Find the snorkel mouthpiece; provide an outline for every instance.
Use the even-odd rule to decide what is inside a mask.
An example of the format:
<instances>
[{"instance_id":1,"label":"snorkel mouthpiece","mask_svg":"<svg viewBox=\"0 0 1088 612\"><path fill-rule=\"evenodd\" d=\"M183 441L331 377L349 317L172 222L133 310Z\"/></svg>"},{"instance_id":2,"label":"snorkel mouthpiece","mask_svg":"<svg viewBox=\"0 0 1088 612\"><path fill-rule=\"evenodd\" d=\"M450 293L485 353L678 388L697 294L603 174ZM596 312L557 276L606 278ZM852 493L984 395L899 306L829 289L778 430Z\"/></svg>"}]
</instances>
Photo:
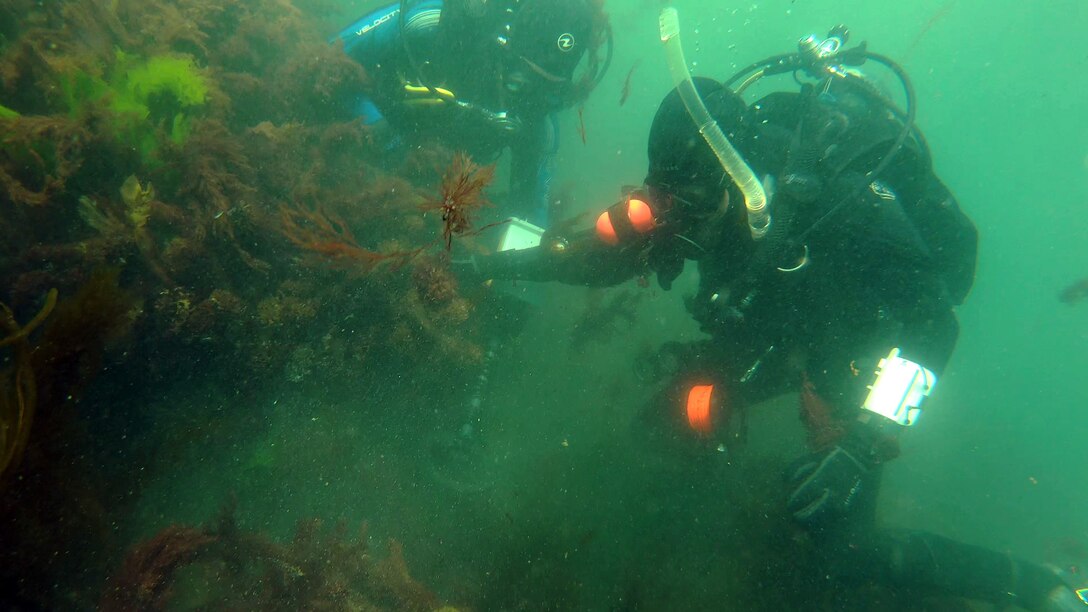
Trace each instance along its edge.
<instances>
[{"instance_id":1,"label":"snorkel mouthpiece","mask_svg":"<svg viewBox=\"0 0 1088 612\"><path fill-rule=\"evenodd\" d=\"M667 7L660 12L659 23L661 39L665 47L668 65L676 87L687 110L702 136L716 156L724 170L734 182L744 197L750 231L753 238L757 240L765 236L771 226L771 217L767 205L767 198L763 186L730 142L706 108L692 81L681 44L678 13L675 8Z\"/></svg>"}]
</instances>

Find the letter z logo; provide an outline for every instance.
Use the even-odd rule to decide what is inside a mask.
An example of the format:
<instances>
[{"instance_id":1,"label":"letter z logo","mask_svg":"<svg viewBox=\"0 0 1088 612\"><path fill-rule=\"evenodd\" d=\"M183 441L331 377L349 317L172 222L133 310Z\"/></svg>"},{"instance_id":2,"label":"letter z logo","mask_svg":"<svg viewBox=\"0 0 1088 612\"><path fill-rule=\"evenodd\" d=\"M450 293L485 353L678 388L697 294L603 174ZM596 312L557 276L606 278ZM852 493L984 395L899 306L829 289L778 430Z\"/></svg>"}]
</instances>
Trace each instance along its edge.
<instances>
[{"instance_id":1,"label":"letter z logo","mask_svg":"<svg viewBox=\"0 0 1088 612\"><path fill-rule=\"evenodd\" d=\"M560 50L564 52L570 52L575 46L575 39L573 35L569 33L562 33L557 40L557 45Z\"/></svg>"}]
</instances>

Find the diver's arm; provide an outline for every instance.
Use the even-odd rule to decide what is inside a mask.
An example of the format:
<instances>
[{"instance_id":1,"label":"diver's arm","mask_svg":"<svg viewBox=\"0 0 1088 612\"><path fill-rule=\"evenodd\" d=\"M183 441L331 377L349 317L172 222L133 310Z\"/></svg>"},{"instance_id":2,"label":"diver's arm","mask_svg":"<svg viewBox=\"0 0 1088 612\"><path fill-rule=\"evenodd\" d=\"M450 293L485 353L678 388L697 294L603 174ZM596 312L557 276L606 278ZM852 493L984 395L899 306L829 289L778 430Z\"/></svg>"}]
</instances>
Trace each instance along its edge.
<instances>
[{"instance_id":1,"label":"diver's arm","mask_svg":"<svg viewBox=\"0 0 1088 612\"><path fill-rule=\"evenodd\" d=\"M837 312L828 307L829 321L848 321L827 327L822 336L810 338L816 368L808 368L809 379L821 399L830 399L836 417L805 409L812 439L824 448L796 463L789 476L791 490L787 506L796 519L809 526L826 525L849 516L860 516L859 508L872 505L862 500L875 495L879 466L899 455L898 436L922 419L925 405L949 359L959 333L945 281L929 250L893 192L880 186L865 192L852 220L841 224L842 233L813 243L814 272L818 267L824 295L833 296L850 295Z\"/></svg>"},{"instance_id":2,"label":"diver's arm","mask_svg":"<svg viewBox=\"0 0 1088 612\"><path fill-rule=\"evenodd\" d=\"M863 459L872 463L881 463L898 456L898 437L922 419L928 398L935 390L954 349L959 333L958 321L950 308L943 308L923 317L913 317L900 323L899 333L878 343L879 351L868 360L855 362L856 377L851 371L854 398L859 398L857 418L848 430L849 441Z\"/></svg>"},{"instance_id":3,"label":"diver's arm","mask_svg":"<svg viewBox=\"0 0 1088 612\"><path fill-rule=\"evenodd\" d=\"M803 339L809 349L806 377L812 391L826 403L827 416L819 418L806 418L813 440L838 443L869 468L898 456L897 437L922 418L927 397L933 391L948 362L958 338L958 324L940 275L921 253L904 244L889 242L888 236L854 231L842 234L835 247L826 242L812 245L806 292L812 296L809 307L816 319Z\"/></svg>"},{"instance_id":4,"label":"diver's arm","mask_svg":"<svg viewBox=\"0 0 1088 612\"><path fill-rule=\"evenodd\" d=\"M542 246L528 249L505 251L473 259L474 274L483 279L522 280L537 282L555 281L568 284L599 287L615 285L648 271L635 247L625 248L603 244L590 231L575 236L567 242L545 234ZM564 244L562 249L557 248L557 244Z\"/></svg>"},{"instance_id":5,"label":"diver's arm","mask_svg":"<svg viewBox=\"0 0 1088 612\"><path fill-rule=\"evenodd\" d=\"M903 333L895 333L896 321L851 321L849 325L864 329L885 329L873 336L863 333L854 337L845 345L830 350L831 357L812 360L819 366L807 370L806 392L815 391L812 402L803 402L803 419L809 427L810 440L818 450L794 463L787 475L790 490L786 507L800 523L818 530L845 520L862 524L872 521L881 465L899 456L898 437L922 418L926 400L933 391L954 344L958 328L950 309L943 315L929 322L901 326ZM878 320L886 316L876 307Z\"/></svg>"},{"instance_id":6,"label":"diver's arm","mask_svg":"<svg viewBox=\"0 0 1088 612\"><path fill-rule=\"evenodd\" d=\"M878 268L868 268L864 275L849 284L856 287L865 282L871 290L858 301L867 305L855 312L870 311L871 321L857 321L859 328L869 328L870 332L852 340L854 346L838 352L841 363L836 363L846 407L856 410L855 422L849 429L852 445L868 462L879 463L893 458L899 453L895 439L923 419L928 396L936 389L953 352L959 336L959 324L940 276L917 258L897 259L888 256Z\"/></svg>"},{"instance_id":7,"label":"diver's arm","mask_svg":"<svg viewBox=\"0 0 1088 612\"><path fill-rule=\"evenodd\" d=\"M953 310L969 289L974 267L973 254L977 240L971 225L943 215L956 208L954 199L929 167L893 168L885 182L874 181L849 204L853 211L842 219L840 234L827 233L813 240L813 259L824 262L821 268L827 276L823 292L831 296L829 304L844 291L852 295L842 315L855 322L851 327L862 335L831 333L822 343L838 377L830 376L826 382L840 396L843 406L860 408L860 420L883 433L896 434L916 420L908 412L920 413L921 405L910 409L880 404L869 390L883 370L880 360L906 377L908 373L923 378L940 378L958 339L958 324ZM932 227L935 223L948 219L947 227ZM926 207L935 212L925 215L918 211ZM857 184L857 177L851 177L845 184Z\"/></svg>"},{"instance_id":8,"label":"diver's arm","mask_svg":"<svg viewBox=\"0 0 1088 612\"><path fill-rule=\"evenodd\" d=\"M892 187L878 195L882 199L873 202L871 222L883 230L872 234L866 247L868 265L859 268L872 287L883 317L895 322L896 336L888 342L885 368L898 367L927 381L914 389L928 395L935 387L953 353L959 334L959 326L953 309L965 298L973 281L977 235L974 226L961 215L954 197L935 175L931 167L927 167L915 183L915 187ZM891 419L897 426L892 431L902 430L898 425L912 425L916 419L906 412L922 413L920 404L916 410L904 408ZM863 422L869 412L887 411L891 407L873 408L875 392L870 392L863 408ZM905 210L920 210L928 207L931 213L910 219ZM887 429L882 418L874 418L880 428ZM910 181L900 179L899 184L909 185ZM891 357L891 349L897 349L896 357ZM925 231L929 239L923 239L921 231ZM919 225L928 222L929 228Z\"/></svg>"}]
</instances>

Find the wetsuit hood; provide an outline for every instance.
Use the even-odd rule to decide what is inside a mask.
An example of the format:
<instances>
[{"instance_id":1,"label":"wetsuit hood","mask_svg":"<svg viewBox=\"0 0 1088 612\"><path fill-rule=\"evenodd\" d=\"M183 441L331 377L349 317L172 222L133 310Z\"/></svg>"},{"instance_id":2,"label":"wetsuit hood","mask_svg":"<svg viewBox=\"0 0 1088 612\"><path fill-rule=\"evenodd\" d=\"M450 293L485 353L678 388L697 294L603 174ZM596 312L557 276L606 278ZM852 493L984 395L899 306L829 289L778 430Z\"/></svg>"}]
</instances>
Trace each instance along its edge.
<instances>
[{"instance_id":1,"label":"wetsuit hood","mask_svg":"<svg viewBox=\"0 0 1088 612\"><path fill-rule=\"evenodd\" d=\"M521 0L511 25L510 38L512 49L519 56L556 78L570 81L579 62L591 45L593 35L594 11L587 0Z\"/></svg>"},{"instance_id":2,"label":"wetsuit hood","mask_svg":"<svg viewBox=\"0 0 1088 612\"><path fill-rule=\"evenodd\" d=\"M685 107L678 91L674 89L662 100L651 127L648 144L649 167L646 182L651 188L684 197L695 205L713 210L720 202L723 190L731 185L731 180L725 173L719 161L705 141ZM745 102L728 88L709 78L695 78L693 81L709 112L729 139L740 148L743 137L742 118L746 110Z\"/></svg>"}]
</instances>

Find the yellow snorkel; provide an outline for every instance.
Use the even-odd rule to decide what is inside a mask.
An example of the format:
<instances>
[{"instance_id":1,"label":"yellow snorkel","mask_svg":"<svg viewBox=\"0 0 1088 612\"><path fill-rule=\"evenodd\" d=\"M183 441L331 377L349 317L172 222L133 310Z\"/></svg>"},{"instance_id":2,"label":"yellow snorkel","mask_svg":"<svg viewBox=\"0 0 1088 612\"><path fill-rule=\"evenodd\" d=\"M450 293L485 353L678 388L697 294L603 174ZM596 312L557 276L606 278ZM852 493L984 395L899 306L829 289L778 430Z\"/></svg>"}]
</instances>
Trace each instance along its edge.
<instances>
[{"instance_id":1,"label":"yellow snorkel","mask_svg":"<svg viewBox=\"0 0 1088 612\"><path fill-rule=\"evenodd\" d=\"M727 138L715 120L711 117L693 84L681 46L678 13L675 8L667 7L660 12L659 22L661 39L664 44L669 68L684 105L707 143L712 150L726 172L738 187L744 197L750 231L753 239L759 239L766 235L771 225L771 217L767 205L767 198L763 186Z\"/></svg>"}]
</instances>

